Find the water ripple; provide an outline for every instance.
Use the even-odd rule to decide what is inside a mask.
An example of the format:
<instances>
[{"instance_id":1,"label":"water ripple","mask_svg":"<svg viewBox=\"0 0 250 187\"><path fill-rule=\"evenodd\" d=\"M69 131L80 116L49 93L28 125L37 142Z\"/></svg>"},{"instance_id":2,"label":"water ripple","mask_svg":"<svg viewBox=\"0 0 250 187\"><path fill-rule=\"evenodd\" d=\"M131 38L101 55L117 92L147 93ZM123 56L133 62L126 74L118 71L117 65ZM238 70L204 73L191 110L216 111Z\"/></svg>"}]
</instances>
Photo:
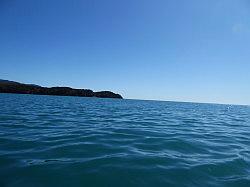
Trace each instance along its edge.
<instances>
[{"instance_id":1,"label":"water ripple","mask_svg":"<svg viewBox=\"0 0 250 187\"><path fill-rule=\"evenodd\" d=\"M250 106L239 106L208 104L144 101L64 97L0 94L0 186L246 186L250 186Z\"/></svg>"}]
</instances>

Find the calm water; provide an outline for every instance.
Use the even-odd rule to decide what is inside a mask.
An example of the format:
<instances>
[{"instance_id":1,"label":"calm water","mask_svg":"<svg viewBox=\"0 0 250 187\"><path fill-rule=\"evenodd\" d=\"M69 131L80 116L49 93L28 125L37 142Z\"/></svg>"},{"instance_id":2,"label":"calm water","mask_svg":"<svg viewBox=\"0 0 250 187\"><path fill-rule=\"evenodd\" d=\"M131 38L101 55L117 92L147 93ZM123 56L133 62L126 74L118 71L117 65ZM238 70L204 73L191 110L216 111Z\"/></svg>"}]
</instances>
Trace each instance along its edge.
<instances>
[{"instance_id":1,"label":"calm water","mask_svg":"<svg viewBox=\"0 0 250 187\"><path fill-rule=\"evenodd\" d=\"M250 186L250 107L240 106L167 102L85 98L71 97L41 96L5 94L0 94L0 186L118 186L200 186Z\"/></svg>"}]
</instances>

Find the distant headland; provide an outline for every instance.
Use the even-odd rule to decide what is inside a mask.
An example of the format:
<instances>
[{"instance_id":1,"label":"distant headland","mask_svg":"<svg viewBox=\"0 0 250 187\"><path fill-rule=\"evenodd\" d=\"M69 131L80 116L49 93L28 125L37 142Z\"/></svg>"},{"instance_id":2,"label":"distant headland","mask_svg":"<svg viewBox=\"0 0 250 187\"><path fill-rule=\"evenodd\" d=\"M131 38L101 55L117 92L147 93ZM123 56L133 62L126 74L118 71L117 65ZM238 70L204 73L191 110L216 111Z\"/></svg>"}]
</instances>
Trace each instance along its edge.
<instances>
[{"instance_id":1,"label":"distant headland","mask_svg":"<svg viewBox=\"0 0 250 187\"><path fill-rule=\"evenodd\" d=\"M103 91L95 92L89 89L76 89L68 87L50 87L50 88L32 84L25 84L13 81L5 80L0 79L0 93L8 93L25 94L46 95L67 96L91 97L106 98L115 98L122 99L123 97L119 94L114 93L110 91Z\"/></svg>"}]
</instances>

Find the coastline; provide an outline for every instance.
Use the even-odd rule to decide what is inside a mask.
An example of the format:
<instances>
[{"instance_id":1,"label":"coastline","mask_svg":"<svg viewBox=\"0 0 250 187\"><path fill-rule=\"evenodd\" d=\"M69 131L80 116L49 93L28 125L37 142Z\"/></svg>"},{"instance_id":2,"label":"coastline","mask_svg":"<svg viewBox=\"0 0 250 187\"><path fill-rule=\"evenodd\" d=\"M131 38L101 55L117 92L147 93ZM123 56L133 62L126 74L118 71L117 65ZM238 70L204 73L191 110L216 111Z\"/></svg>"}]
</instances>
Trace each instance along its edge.
<instances>
[{"instance_id":1,"label":"coastline","mask_svg":"<svg viewBox=\"0 0 250 187\"><path fill-rule=\"evenodd\" d=\"M43 95L65 96L71 96L86 97L107 98L112 98L123 99L123 97L119 94L109 91L102 91L94 92L93 90L87 89L76 89L69 87L43 87L38 85L30 84L25 84L17 82L5 80L0 80L0 93L7 93L22 94Z\"/></svg>"}]
</instances>

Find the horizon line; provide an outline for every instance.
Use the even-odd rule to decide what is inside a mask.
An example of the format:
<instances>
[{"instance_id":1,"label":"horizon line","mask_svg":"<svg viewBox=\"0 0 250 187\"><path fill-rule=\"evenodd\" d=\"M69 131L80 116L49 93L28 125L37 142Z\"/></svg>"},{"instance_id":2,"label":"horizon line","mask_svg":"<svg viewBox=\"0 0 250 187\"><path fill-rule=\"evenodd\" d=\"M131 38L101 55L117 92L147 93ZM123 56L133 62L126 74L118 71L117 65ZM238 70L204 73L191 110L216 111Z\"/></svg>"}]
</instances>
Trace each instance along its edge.
<instances>
[{"instance_id":1,"label":"horizon line","mask_svg":"<svg viewBox=\"0 0 250 187\"><path fill-rule=\"evenodd\" d=\"M217 102L197 101L177 100L160 99L151 99L135 98L129 98L125 97L122 95L123 98L123 99L132 100L150 101L167 102L172 102L185 103L202 104L208 104L221 105L225 105L242 106L250 106L250 104L234 103L223 103ZM16 82L18 83L25 84L37 85L36 83L23 83L22 81L20 82L7 79L4 79L0 78L0 80ZM68 87L72 88L74 87L68 86L48 86L50 87ZM92 89L90 88L73 88L76 89ZM40 85L38 84L38 86L47 87L47 86ZM109 90L110 92L110 89L106 89ZM117 94L119 94L121 95L120 93Z\"/></svg>"}]
</instances>

